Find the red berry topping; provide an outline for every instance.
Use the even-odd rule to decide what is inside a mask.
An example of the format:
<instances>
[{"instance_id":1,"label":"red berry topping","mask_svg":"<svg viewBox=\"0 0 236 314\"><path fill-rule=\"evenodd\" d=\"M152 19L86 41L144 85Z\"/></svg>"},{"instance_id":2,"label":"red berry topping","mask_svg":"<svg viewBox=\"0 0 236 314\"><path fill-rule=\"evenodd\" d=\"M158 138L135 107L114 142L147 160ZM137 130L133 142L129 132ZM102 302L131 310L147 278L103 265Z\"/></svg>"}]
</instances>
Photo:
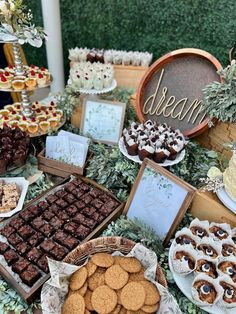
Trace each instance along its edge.
<instances>
[{"instance_id":1,"label":"red berry topping","mask_svg":"<svg viewBox=\"0 0 236 314\"><path fill-rule=\"evenodd\" d=\"M38 108L37 110L36 108L36 112L39 113L42 111Z\"/></svg>"},{"instance_id":2,"label":"red berry topping","mask_svg":"<svg viewBox=\"0 0 236 314\"><path fill-rule=\"evenodd\" d=\"M13 65L9 65L8 68L13 69Z\"/></svg>"},{"instance_id":3,"label":"red berry topping","mask_svg":"<svg viewBox=\"0 0 236 314\"><path fill-rule=\"evenodd\" d=\"M44 113L48 115L50 113L48 111L44 111L46 112Z\"/></svg>"},{"instance_id":4,"label":"red berry topping","mask_svg":"<svg viewBox=\"0 0 236 314\"><path fill-rule=\"evenodd\" d=\"M30 71L31 76L35 76L36 75L35 71L31 70L33 71Z\"/></svg>"},{"instance_id":5,"label":"red berry topping","mask_svg":"<svg viewBox=\"0 0 236 314\"><path fill-rule=\"evenodd\" d=\"M36 120L33 116L31 119L32 122L36 122Z\"/></svg>"},{"instance_id":6,"label":"red berry topping","mask_svg":"<svg viewBox=\"0 0 236 314\"><path fill-rule=\"evenodd\" d=\"M30 65L31 68L35 68L35 65L31 64L33 65Z\"/></svg>"},{"instance_id":7,"label":"red berry topping","mask_svg":"<svg viewBox=\"0 0 236 314\"><path fill-rule=\"evenodd\" d=\"M16 107L17 109L21 109L21 105L17 105Z\"/></svg>"},{"instance_id":8,"label":"red berry topping","mask_svg":"<svg viewBox=\"0 0 236 314\"><path fill-rule=\"evenodd\" d=\"M22 118L23 121L27 121L27 119L24 115Z\"/></svg>"},{"instance_id":9,"label":"red berry topping","mask_svg":"<svg viewBox=\"0 0 236 314\"><path fill-rule=\"evenodd\" d=\"M45 68L43 67L40 68L41 71L45 71Z\"/></svg>"},{"instance_id":10,"label":"red berry topping","mask_svg":"<svg viewBox=\"0 0 236 314\"><path fill-rule=\"evenodd\" d=\"M11 74L7 71L5 71L4 75L7 76L9 76Z\"/></svg>"},{"instance_id":11,"label":"red berry topping","mask_svg":"<svg viewBox=\"0 0 236 314\"><path fill-rule=\"evenodd\" d=\"M50 106L55 106L55 104L52 100L50 103Z\"/></svg>"},{"instance_id":12,"label":"red berry topping","mask_svg":"<svg viewBox=\"0 0 236 314\"><path fill-rule=\"evenodd\" d=\"M4 82L8 81L7 80L3 74L1 77L1 81Z\"/></svg>"},{"instance_id":13,"label":"red berry topping","mask_svg":"<svg viewBox=\"0 0 236 314\"><path fill-rule=\"evenodd\" d=\"M49 111L52 111L53 109L54 108L50 106L49 109Z\"/></svg>"},{"instance_id":14,"label":"red berry topping","mask_svg":"<svg viewBox=\"0 0 236 314\"><path fill-rule=\"evenodd\" d=\"M43 74L39 73L38 76L38 78L41 78L39 79L43 78Z\"/></svg>"},{"instance_id":15,"label":"red berry topping","mask_svg":"<svg viewBox=\"0 0 236 314\"><path fill-rule=\"evenodd\" d=\"M57 117L57 114L55 113L51 114L54 116L52 117Z\"/></svg>"},{"instance_id":16,"label":"red berry topping","mask_svg":"<svg viewBox=\"0 0 236 314\"><path fill-rule=\"evenodd\" d=\"M6 116L2 117L5 119L3 120L8 120L10 119Z\"/></svg>"},{"instance_id":17,"label":"red berry topping","mask_svg":"<svg viewBox=\"0 0 236 314\"><path fill-rule=\"evenodd\" d=\"M12 111L12 114L17 114L17 112L16 111Z\"/></svg>"}]
</instances>

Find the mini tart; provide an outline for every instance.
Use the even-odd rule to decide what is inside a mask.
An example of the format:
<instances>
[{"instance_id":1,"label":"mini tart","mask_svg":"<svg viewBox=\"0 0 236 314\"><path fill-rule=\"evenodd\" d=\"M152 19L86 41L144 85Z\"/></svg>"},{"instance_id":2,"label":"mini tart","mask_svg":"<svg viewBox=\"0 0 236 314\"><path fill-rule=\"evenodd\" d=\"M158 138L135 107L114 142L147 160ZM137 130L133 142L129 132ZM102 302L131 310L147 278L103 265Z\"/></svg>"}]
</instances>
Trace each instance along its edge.
<instances>
[{"instance_id":1,"label":"mini tart","mask_svg":"<svg viewBox=\"0 0 236 314\"><path fill-rule=\"evenodd\" d=\"M47 132L50 126L50 123L47 121L42 121L39 123L39 127L43 132Z\"/></svg>"},{"instance_id":2,"label":"mini tart","mask_svg":"<svg viewBox=\"0 0 236 314\"><path fill-rule=\"evenodd\" d=\"M6 72L5 70L4 75L8 81L12 81L14 77L15 76L11 73L7 71Z\"/></svg>"},{"instance_id":3,"label":"mini tart","mask_svg":"<svg viewBox=\"0 0 236 314\"><path fill-rule=\"evenodd\" d=\"M24 80L14 79L12 82L12 87L16 90L23 90L25 87L25 82Z\"/></svg>"},{"instance_id":4,"label":"mini tart","mask_svg":"<svg viewBox=\"0 0 236 314\"><path fill-rule=\"evenodd\" d=\"M219 278L219 284L223 289L223 293L221 302L223 306L227 307L228 308L235 307L236 305L236 284L227 276L223 276Z\"/></svg>"},{"instance_id":5,"label":"mini tart","mask_svg":"<svg viewBox=\"0 0 236 314\"><path fill-rule=\"evenodd\" d=\"M18 128L19 127L22 131L26 132L28 128L28 122L24 121L23 121L19 122Z\"/></svg>"},{"instance_id":6,"label":"mini tart","mask_svg":"<svg viewBox=\"0 0 236 314\"><path fill-rule=\"evenodd\" d=\"M232 279L235 284L236 282L236 258L232 257L227 257L229 258L222 258L218 263L217 268L219 273L223 275L223 274L227 275Z\"/></svg>"},{"instance_id":7,"label":"mini tart","mask_svg":"<svg viewBox=\"0 0 236 314\"><path fill-rule=\"evenodd\" d=\"M4 106L4 109L9 110L7 111L11 112L15 110L13 105L8 105Z\"/></svg>"},{"instance_id":8,"label":"mini tart","mask_svg":"<svg viewBox=\"0 0 236 314\"><path fill-rule=\"evenodd\" d=\"M38 132L38 128L39 128L38 124L35 122L29 122L28 127L27 129L30 134L34 134Z\"/></svg>"},{"instance_id":9,"label":"mini tart","mask_svg":"<svg viewBox=\"0 0 236 314\"><path fill-rule=\"evenodd\" d=\"M172 255L172 266L174 271L179 274L185 276L189 274L195 270L196 264L196 253L191 247L178 245L174 248Z\"/></svg>"},{"instance_id":10,"label":"mini tart","mask_svg":"<svg viewBox=\"0 0 236 314\"><path fill-rule=\"evenodd\" d=\"M50 127L54 129L55 127L56 129L58 125L58 121L57 118L49 118L48 121L50 123Z\"/></svg>"},{"instance_id":11,"label":"mini tart","mask_svg":"<svg viewBox=\"0 0 236 314\"><path fill-rule=\"evenodd\" d=\"M11 128L15 128L19 125L19 121L17 120L12 120L8 122L8 124Z\"/></svg>"},{"instance_id":12,"label":"mini tart","mask_svg":"<svg viewBox=\"0 0 236 314\"><path fill-rule=\"evenodd\" d=\"M194 249L196 247L198 243L198 239L193 235L189 229L185 227L186 228L184 228L176 233L175 240L176 243L182 245L192 245Z\"/></svg>"},{"instance_id":13,"label":"mini tart","mask_svg":"<svg viewBox=\"0 0 236 314\"><path fill-rule=\"evenodd\" d=\"M37 84L37 82L36 78L27 78L25 81L26 86L29 88L35 88Z\"/></svg>"},{"instance_id":14,"label":"mini tart","mask_svg":"<svg viewBox=\"0 0 236 314\"><path fill-rule=\"evenodd\" d=\"M211 305L215 304L222 295L223 294L223 290L221 286L219 286L217 280L215 280L208 276L200 274L200 275L196 276L193 282L192 287L192 294L195 301L201 305Z\"/></svg>"},{"instance_id":15,"label":"mini tart","mask_svg":"<svg viewBox=\"0 0 236 314\"><path fill-rule=\"evenodd\" d=\"M223 240L231 236L232 232L230 227L231 226L225 223L219 224L215 223L211 223L209 229L210 233L214 236L215 239L219 240Z\"/></svg>"},{"instance_id":16,"label":"mini tart","mask_svg":"<svg viewBox=\"0 0 236 314\"><path fill-rule=\"evenodd\" d=\"M221 249L222 256L226 257L231 256L235 256L236 258L236 246L234 242L230 239L222 241L222 251Z\"/></svg>"},{"instance_id":17,"label":"mini tart","mask_svg":"<svg viewBox=\"0 0 236 314\"><path fill-rule=\"evenodd\" d=\"M41 114L36 116L36 121L39 122L45 121L47 118L45 114Z\"/></svg>"},{"instance_id":18,"label":"mini tart","mask_svg":"<svg viewBox=\"0 0 236 314\"><path fill-rule=\"evenodd\" d=\"M198 252L205 256L210 258L215 259L219 256L220 256L221 252L221 245L215 242L212 238L204 237L200 242L197 247Z\"/></svg>"},{"instance_id":19,"label":"mini tart","mask_svg":"<svg viewBox=\"0 0 236 314\"><path fill-rule=\"evenodd\" d=\"M1 76L0 79L0 88L3 89L10 89L12 84L11 85L11 81L8 80L4 77L6 76Z\"/></svg>"},{"instance_id":20,"label":"mini tart","mask_svg":"<svg viewBox=\"0 0 236 314\"><path fill-rule=\"evenodd\" d=\"M46 76L41 73L40 72L37 76L37 83L39 86L40 87L45 86L47 82L46 80Z\"/></svg>"},{"instance_id":21,"label":"mini tart","mask_svg":"<svg viewBox=\"0 0 236 314\"><path fill-rule=\"evenodd\" d=\"M196 263L196 267L195 272L198 273L203 273L215 279L218 277L217 269L216 267L216 263L212 260L208 258L199 258Z\"/></svg>"},{"instance_id":22,"label":"mini tart","mask_svg":"<svg viewBox=\"0 0 236 314\"><path fill-rule=\"evenodd\" d=\"M21 112L22 108L22 106L20 102L15 103L13 104L14 110L14 111L19 112Z\"/></svg>"},{"instance_id":23,"label":"mini tart","mask_svg":"<svg viewBox=\"0 0 236 314\"><path fill-rule=\"evenodd\" d=\"M197 218L193 220L190 225L190 228L189 228L193 235L200 237L201 238L210 236L209 235L209 230L208 232L209 226L209 222L207 221L201 221Z\"/></svg>"},{"instance_id":24,"label":"mini tart","mask_svg":"<svg viewBox=\"0 0 236 314\"><path fill-rule=\"evenodd\" d=\"M0 114L4 117L8 117L10 115L10 111L6 109L2 109L1 111L0 109Z\"/></svg>"}]
</instances>

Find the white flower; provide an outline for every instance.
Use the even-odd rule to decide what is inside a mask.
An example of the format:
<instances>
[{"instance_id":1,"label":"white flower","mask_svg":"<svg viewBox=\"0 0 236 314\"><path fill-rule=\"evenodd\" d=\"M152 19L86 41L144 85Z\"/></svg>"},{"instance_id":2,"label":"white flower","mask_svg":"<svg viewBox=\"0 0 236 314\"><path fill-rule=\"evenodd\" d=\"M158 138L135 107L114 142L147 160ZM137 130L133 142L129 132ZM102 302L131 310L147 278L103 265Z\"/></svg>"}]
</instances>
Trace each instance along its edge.
<instances>
[{"instance_id":1,"label":"white flower","mask_svg":"<svg viewBox=\"0 0 236 314\"><path fill-rule=\"evenodd\" d=\"M218 168L214 166L209 169L207 174L208 178L212 179L210 180L214 180L218 177L221 177L222 175L222 173L219 168Z\"/></svg>"},{"instance_id":2,"label":"white flower","mask_svg":"<svg viewBox=\"0 0 236 314\"><path fill-rule=\"evenodd\" d=\"M10 0L9 1L1 0L0 1L0 14L4 15L5 16L11 15L15 8L15 4L14 1Z\"/></svg>"}]
</instances>

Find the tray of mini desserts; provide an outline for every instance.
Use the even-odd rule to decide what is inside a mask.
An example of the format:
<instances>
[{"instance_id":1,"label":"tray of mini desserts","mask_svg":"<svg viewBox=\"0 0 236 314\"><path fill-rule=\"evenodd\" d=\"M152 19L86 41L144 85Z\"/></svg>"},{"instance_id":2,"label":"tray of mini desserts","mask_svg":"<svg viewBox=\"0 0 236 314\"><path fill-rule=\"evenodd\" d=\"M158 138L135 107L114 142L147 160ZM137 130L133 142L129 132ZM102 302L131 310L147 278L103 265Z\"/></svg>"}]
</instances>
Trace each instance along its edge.
<instances>
[{"instance_id":1,"label":"tray of mini desserts","mask_svg":"<svg viewBox=\"0 0 236 314\"><path fill-rule=\"evenodd\" d=\"M229 224L225 223L211 223L194 219L191 223L189 228L186 227L176 233L175 238L170 248L169 255L169 266L173 274L175 282L183 293L194 303L209 313L220 314L227 313L231 314L236 313L236 257L235 230L231 228Z\"/></svg>"},{"instance_id":2,"label":"tray of mini desserts","mask_svg":"<svg viewBox=\"0 0 236 314\"><path fill-rule=\"evenodd\" d=\"M164 123L159 125L149 120L144 123L140 123L132 122L129 128L123 130L123 134L119 141L119 148L123 155L137 163L141 164L145 157L153 160L161 166L165 167L173 165L178 163L184 158L185 154L185 147L187 143L184 136L179 129L175 130L171 127Z\"/></svg>"},{"instance_id":3,"label":"tray of mini desserts","mask_svg":"<svg viewBox=\"0 0 236 314\"><path fill-rule=\"evenodd\" d=\"M0 91L12 92L31 91L40 88L44 88L51 85L52 77L50 73L46 68L33 65L29 66L25 65L23 67L25 74L20 76L16 75L16 68L12 65L10 65L4 69L0 69Z\"/></svg>"},{"instance_id":4,"label":"tray of mini desserts","mask_svg":"<svg viewBox=\"0 0 236 314\"><path fill-rule=\"evenodd\" d=\"M116 88L117 84L116 80L114 78L114 70L112 65L108 64L85 62L78 62L74 67L70 69L70 73L68 82L69 86L70 84L77 88L81 93L89 94L93 94L106 93Z\"/></svg>"},{"instance_id":5,"label":"tray of mini desserts","mask_svg":"<svg viewBox=\"0 0 236 314\"><path fill-rule=\"evenodd\" d=\"M78 245L82 242L94 237L102 231L108 223L119 216L124 206L119 200L104 188L91 180L78 176L73 176L64 180L31 202L18 213L12 217L0 224L0 275L10 282L13 286L24 299L29 301L42 285L49 277L49 273L47 257L56 260L61 261Z\"/></svg>"},{"instance_id":6,"label":"tray of mini desserts","mask_svg":"<svg viewBox=\"0 0 236 314\"><path fill-rule=\"evenodd\" d=\"M11 105L6 105L0 112L0 127L6 125L14 129L17 127L28 134L31 137L40 136L46 134L50 131L58 130L65 122L65 118L63 115L63 111L57 108L55 103L52 100L49 105L42 104L38 102L34 102L31 106L33 113L32 117L27 118L27 117L23 115L23 108L21 103L15 103Z\"/></svg>"}]
</instances>

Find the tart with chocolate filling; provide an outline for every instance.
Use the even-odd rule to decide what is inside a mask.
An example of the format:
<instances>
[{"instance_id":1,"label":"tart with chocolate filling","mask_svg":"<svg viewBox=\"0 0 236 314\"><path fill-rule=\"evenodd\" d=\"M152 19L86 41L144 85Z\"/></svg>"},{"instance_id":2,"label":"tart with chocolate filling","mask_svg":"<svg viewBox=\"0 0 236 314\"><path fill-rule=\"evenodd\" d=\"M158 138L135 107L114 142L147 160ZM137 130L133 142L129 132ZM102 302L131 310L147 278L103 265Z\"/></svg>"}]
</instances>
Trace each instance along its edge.
<instances>
[{"instance_id":1,"label":"tart with chocolate filling","mask_svg":"<svg viewBox=\"0 0 236 314\"><path fill-rule=\"evenodd\" d=\"M217 278L217 272L216 267L214 263L205 259L200 259L197 261L196 272L206 273L205 274L213 278Z\"/></svg>"},{"instance_id":2,"label":"tart with chocolate filling","mask_svg":"<svg viewBox=\"0 0 236 314\"><path fill-rule=\"evenodd\" d=\"M183 245L186 244L192 244L193 247L196 248L196 244L195 240L194 240L188 235L182 234L176 238L176 243L179 244Z\"/></svg>"},{"instance_id":3,"label":"tart with chocolate filling","mask_svg":"<svg viewBox=\"0 0 236 314\"><path fill-rule=\"evenodd\" d=\"M216 289L215 289L214 285L209 282L206 280L198 280L200 281L196 281L193 285L193 287L197 290L199 298L202 302L207 302L205 303L213 304L216 299L217 295Z\"/></svg>"},{"instance_id":4,"label":"tart with chocolate filling","mask_svg":"<svg viewBox=\"0 0 236 314\"><path fill-rule=\"evenodd\" d=\"M224 290L223 298L224 302L229 303L229 304L232 303L236 302L236 289L233 285L229 285L231 284L224 282L226 281L220 281L220 284Z\"/></svg>"},{"instance_id":5,"label":"tart with chocolate filling","mask_svg":"<svg viewBox=\"0 0 236 314\"><path fill-rule=\"evenodd\" d=\"M216 258L218 257L218 253L217 252L211 245L207 244L200 244L200 246L199 244L197 248L200 252L201 250L205 255L210 257L212 258Z\"/></svg>"},{"instance_id":6,"label":"tart with chocolate filling","mask_svg":"<svg viewBox=\"0 0 236 314\"><path fill-rule=\"evenodd\" d=\"M229 275L234 282L236 282L236 264L234 262L228 261L224 261L220 263L219 263L218 267L220 271L227 275Z\"/></svg>"},{"instance_id":7,"label":"tart with chocolate filling","mask_svg":"<svg viewBox=\"0 0 236 314\"><path fill-rule=\"evenodd\" d=\"M206 237L208 237L208 232L203 228L199 226L194 226L190 228L191 232L195 235L201 238Z\"/></svg>"},{"instance_id":8,"label":"tart with chocolate filling","mask_svg":"<svg viewBox=\"0 0 236 314\"><path fill-rule=\"evenodd\" d=\"M236 256L236 250L235 246L228 244L227 245L226 243L222 245L222 255L226 257L229 256Z\"/></svg>"},{"instance_id":9,"label":"tart with chocolate filling","mask_svg":"<svg viewBox=\"0 0 236 314\"><path fill-rule=\"evenodd\" d=\"M213 233L215 236L216 237L220 240L226 239L229 235L227 231L226 231L222 228L218 226L211 226L213 227L209 227L211 228L209 229L211 233Z\"/></svg>"},{"instance_id":10,"label":"tart with chocolate filling","mask_svg":"<svg viewBox=\"0 0 236 314\"><path fill-rule=\"evenodd\" d=\"M182 251L177 251L175 255L175 259L177 259L181 261L187 261L188 263L189 269L193 270L195 266L195 261L194 257L191 256L188 252Z\"/></svg>"}]
</instances>

